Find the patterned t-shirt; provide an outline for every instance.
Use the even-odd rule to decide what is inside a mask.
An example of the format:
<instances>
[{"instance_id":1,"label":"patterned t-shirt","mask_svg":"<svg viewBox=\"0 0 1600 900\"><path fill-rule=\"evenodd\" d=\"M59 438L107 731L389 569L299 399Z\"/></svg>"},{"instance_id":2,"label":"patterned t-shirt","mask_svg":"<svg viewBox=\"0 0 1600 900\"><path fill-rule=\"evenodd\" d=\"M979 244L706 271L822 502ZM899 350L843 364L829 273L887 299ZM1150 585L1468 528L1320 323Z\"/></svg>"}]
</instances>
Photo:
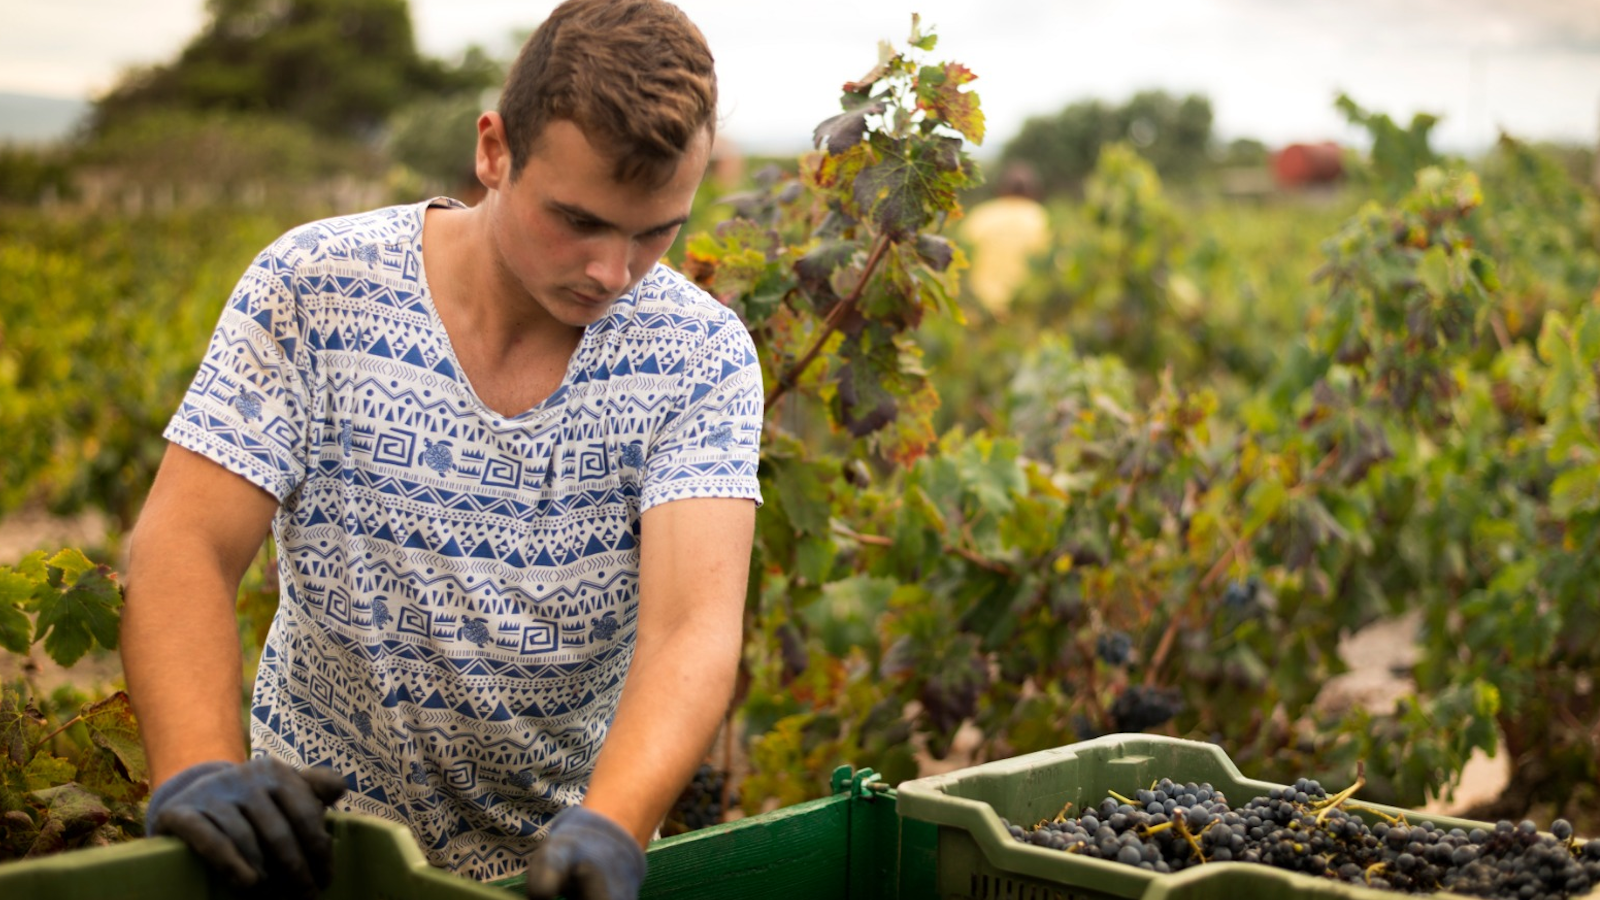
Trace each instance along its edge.
<instances>
[{"instance_id":1,"label":"patterned t-shirt","mask_svg":"<svg viewBox=\"0 0 1600 900\"><path fill-rule=\"evenodd\" d=\"M482 405L463 377L428 291L420 250L424 203L317 222L292 230L257 257L233 292L189 391L164 436L207 457L275 495L281 602L261 657L249 719L253 750L300 766L331 765L348 777L343 808L408 823L432 863L481 880L517 874L551 814L581 799L616 707L633 648L637 615L640 514L653 505L685 497L760 498L756 472L764 396L752 341L738 318L683 277L660 264L584 335L556 392L526 414L504 417Z\"/></svg>"}]
</instances>

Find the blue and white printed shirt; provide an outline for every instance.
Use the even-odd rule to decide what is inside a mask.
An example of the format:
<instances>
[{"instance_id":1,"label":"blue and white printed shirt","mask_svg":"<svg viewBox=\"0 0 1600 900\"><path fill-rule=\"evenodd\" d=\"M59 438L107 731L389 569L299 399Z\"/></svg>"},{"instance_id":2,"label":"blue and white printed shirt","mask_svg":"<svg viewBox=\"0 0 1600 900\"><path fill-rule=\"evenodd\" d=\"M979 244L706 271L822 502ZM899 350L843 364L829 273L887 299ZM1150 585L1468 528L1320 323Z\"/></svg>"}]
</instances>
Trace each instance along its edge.
<instances>
[{"instance_id":1,"label":"blue and white printed shirt","mask_svg":"<svg viewBox=\"0 0 1600 900\"><path fill-rule=\"evenodd\" d=\"M526 414L507 418L483 406L464 379L427 289L420 244L425 203L317 222L292 230L257 257L232 294L195 379L164 436L205 456L275 495L281 602L261 657L249 721L253 750L301 766L330 765L348 777L345 809L408 823L432 863L481 880L518 874L553 812L580 801L616 708L633 649L637 616L640 513L654 505L686 497L760 498L757 473L764 395L753 343L737 317L680 275L660 265L585 333L558 390Z\"/></svg>"}]
</instances>

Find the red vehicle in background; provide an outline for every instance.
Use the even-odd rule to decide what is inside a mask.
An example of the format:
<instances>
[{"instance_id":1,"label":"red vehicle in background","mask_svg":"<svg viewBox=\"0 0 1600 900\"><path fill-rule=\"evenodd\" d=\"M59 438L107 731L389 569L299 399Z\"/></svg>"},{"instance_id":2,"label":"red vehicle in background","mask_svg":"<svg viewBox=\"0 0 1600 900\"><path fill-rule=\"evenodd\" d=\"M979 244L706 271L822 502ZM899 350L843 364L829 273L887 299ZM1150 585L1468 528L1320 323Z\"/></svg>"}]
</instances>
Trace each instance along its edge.
<instances>
[{"instance_id":1,"label":"red vehicle in background","mask_svg":"<svg viewBox=\"0 0 1600 900\"><path fill-rule=\"evenodd\" d=\"M1290 190L1335 184L1341 180L1344 174L1342 147L1333 142L1289 144L1272 156L1272 169L1275 182L1280 189Z\"/></svg>"}]
</instances>

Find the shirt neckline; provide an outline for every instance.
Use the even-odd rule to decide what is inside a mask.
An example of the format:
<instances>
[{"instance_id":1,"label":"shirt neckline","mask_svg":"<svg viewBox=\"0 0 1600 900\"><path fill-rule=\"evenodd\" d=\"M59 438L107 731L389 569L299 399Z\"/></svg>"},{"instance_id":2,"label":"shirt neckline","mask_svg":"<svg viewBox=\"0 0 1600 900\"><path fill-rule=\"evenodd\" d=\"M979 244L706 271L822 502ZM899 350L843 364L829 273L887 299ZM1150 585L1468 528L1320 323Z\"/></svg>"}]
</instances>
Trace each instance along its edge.
<instances>
[{"instance_id":1,"label":"shirt neckline","mask_svg":"<svg viewBox=\"0 0 1600 900\"><path fill-rule=\"evenodd\" d=\"M450 363L456 381L469 399L474 409L481 417L495 426L528 424L556 411L564 400L581 368L586 362L601 325L610 318L611 313L585 328L579 344L571 354L561 380L553 391L533 407L513 415L505 415L487 406L478 395L458 357L449 334L436 307L427 275L423 243L423 233L427 209L435 208L468 209L466 204L451 197L441 196L413 205L415 225L411 241L416 258L418 289L432 329L439 335L443 353ZM624 302L626 296L615 302Z\"/></svg>"}]
</instances>

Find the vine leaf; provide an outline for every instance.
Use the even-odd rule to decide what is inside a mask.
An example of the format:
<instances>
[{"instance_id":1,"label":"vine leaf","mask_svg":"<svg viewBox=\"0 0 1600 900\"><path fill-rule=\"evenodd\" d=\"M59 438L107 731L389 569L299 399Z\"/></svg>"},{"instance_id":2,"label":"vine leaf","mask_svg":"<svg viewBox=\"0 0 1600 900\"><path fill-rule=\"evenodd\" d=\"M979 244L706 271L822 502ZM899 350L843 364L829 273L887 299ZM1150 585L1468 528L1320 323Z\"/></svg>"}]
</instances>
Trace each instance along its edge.
<instances>
[{"instance_id":1,"label":"vine leaf","mask_svg":"<svg viewBox=\"0 0 1600 900\"><path fill-rule=\"evenodd\" d=\"M66 555L65 551L51 561L52 587L41 587L36 594L38 639L42 639L48 654L60 665L69 666L78 661L97 640L105 648L116 648L118 640L121 599L120 588L108 567L100 566L87 569L57 567L54 562ZM81 572L64 592L55 586L58 571L65 573L76 571Z\"/></svg>"},{"instance_id":2,"label":"vine leaf","mask_svg":"<svg viewBox=\"0 0 1600 900\"><path fill-rule=\"evenodd\" d=\"M125 691L118 691L102 700L85 706L80 715L94 744L110 752L115 758L128 780L135 781L147 781L147 760L130 699Z\"/></svg>"},{"instance_id":3,"label":"vine leaf","mask_svg":"<svg viewBox=\"0 0 1600 900\"><path fill-rule=\"evenodd\" d=\"M929 267L936 272L944 272L950 267L955 255L954 245L946 238L936 235L923 234L918 236L916 247L918 254Z\"/></svg>"},{"instance_id":4,"label":"vine leaf","mask_svg":"<svg viewBox=\"0 0 1600 900\"><path fill-rule=\"evenodd\" d=\"M0 748L12 765L19 769L28 763L32 748L42 734L46 721L35 711L23 704L20 697L12 691L0 688Z\"/></svg>"},{"instance_id":5,"label":"vine leaf","mask_svg":"<svg viewBox=\"0 0 1600 900\"><path fill-rule=\"evenodd\" d=\"M861 169L853 184L853 201L864 217L869 219L884 233L894 240L902 240L917 232L926 219L928 209L934 199L929 186L939 175L932 165L907 156L891 156Z\"/></svg>"},{"instance_id":6,"label":"vine leaf","mask_svg":"<svg viewBox=\"0 0 1600 900\"><path fill-rule=\"evenodd\" d=\"M70 782L77 776L77 769L70 761L55 756L45 749L41 749L36 753L23 770L22 774L25 790L36 791Z\"/></svg>"},{"instance_id":7,"label":"vine leaf","mask_svg":"<svg viewBox=\"0 0 1600 900\"><path fill-rule=\"evenodd\" d=\"M862 248L860 241L825 241L805 253L793 266L801 288L813 300L819 313L824 314L841 299L832 284L832 277L835 271L846 265Z\"/></svg>"},{"instance_id":8,"label":"vine leaf","mask_svg":"<svg viewBox=\"0 0 1600 900\"><path fill-rule=\"evenodd\" d=\"M899 409L895 396L885 389L880 375L867 367L858 367L854 361L841 367L836 398L838 418L853 437L862 437L880 430L895 420Z\"/></svg>"},{"instance_id":9,"label":"vine leaf","mask_svg":"<svg viewBox=\"0 0 1600 900\"><path fill-rule=\"evenodd\" d=\"M832 155L840 154L862 142L867 130L867 116L885 113L887 107L881 102L870 102L826 119L817 125L813 134L814 146Z\"/></svg>"},{"instance_id":10,"label":"vine leaf","mask_svg":"<svg viewBox=\"0 0 1600 900\"><path fill-rule=\"evenodd\" d=\"M56 845L87 833L107 823L110 819L110 810L101 800L78 784L69 782L60 786L32 792L31 797L46 806L48 818L41 828L40 838L29 852L29 856L56 851L65 847Z\"/></svg>"},{"instance_id":11,"label":"vine leaf","mask_svg":"<svg viewBox=\"0 0 1600 900\"><path fill-rule=\"evenodd\" d=\"M963 86L975 80L977 76L960 63L948 62L940 66L923 66L919 71L915 86L918 107L942 120L975 144L981 144L985 134L985 120L977 93L962 90Z\"/></svg>"},{"instance_id":12,"label":"vine leaf","mask_svg":"<svg viewBox=\"0 0 1600 900\"><path fill-rule=\"evenodd\" d=\"M32 642L32 625L22 609L32 596L35 583L20 573L0 568L0 646L16 654L25 654Z\"/></svg>"}]
</instances>

